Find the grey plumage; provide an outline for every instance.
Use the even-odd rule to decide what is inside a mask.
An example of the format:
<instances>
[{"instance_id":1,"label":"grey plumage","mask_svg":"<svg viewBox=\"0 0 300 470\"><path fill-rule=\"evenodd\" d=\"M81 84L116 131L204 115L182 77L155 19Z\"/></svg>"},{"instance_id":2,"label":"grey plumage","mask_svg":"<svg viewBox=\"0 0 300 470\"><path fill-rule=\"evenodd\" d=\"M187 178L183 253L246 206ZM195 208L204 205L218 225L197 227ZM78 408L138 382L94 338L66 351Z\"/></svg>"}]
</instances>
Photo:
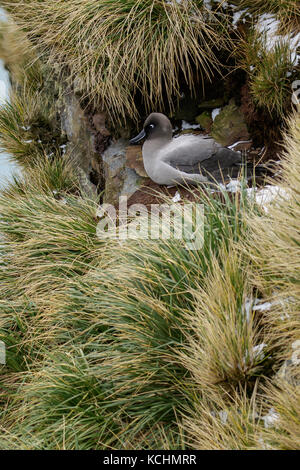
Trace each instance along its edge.
<instances>
[{"instance_id":1,"label":"grey plumage","mask_svg":"<svg viewBox=\"0 0 300 470\"><path fill-rule=\"evenodd\" d=\"M162 185L169 185L177 183L191 183L215 181L222 181L227 175L232 176L237 176L240 167L238 166L241 162L241 157L240 153L234 151L223 147L212 138L206 136L196 135L183 135L172 139L172 127L168 118L164 115L160 113L153 113L149 115L144 124L144 128L139 135L131 140L130 143L135 143L146 137L146 139L143 145L143 160L145 169L149 177L155 182Z\"/></svg>"}]
</instances>

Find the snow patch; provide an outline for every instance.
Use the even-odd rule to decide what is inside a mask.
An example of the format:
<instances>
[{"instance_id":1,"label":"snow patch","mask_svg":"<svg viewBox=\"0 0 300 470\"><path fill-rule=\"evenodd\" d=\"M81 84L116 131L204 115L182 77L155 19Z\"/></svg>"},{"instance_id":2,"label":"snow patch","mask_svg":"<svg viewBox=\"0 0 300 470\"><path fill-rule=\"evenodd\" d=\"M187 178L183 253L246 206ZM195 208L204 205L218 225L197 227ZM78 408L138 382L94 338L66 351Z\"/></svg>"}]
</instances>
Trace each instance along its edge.
<instances>
[{"instance_id":1,"label":"snow patch","mask_svg":"<svg viewBox=\"0 0 300 470\"><path fill-rule=\"evenodd\" d=\"M211 1L209 0L204 0L204 6L209 10L213 9L211 7Z\"/></svg>"},{"instance_id":2,"label":"snow patch","mask_svg":"<svg viewBox=\"0 0 300 470\"><path fill-rule=\"evenodd\" d=\"M219 191L224 192L230 192L235 193L241 190L241 181L237 179L230 179L229 183L228 183L225 185L221 183L218 183L217 185L217 189L209 189L210 193L214 193Z\"/></svg>"},{"instance_id":3,"label":"snow patch","mask_svg":"<svg viewBox=\"0 0 300 470\"><path fill-rule=\"evenodd\" d=\"M290 193L287 189L274 185L266 185L265 187L259 190L255 188L248 188L247 193L249 197L253 197L256 203L260 206L262 206L266 213L268 211L268 205L275 200L280 198L285 199L290 199Z\"/></svg>"},{"instance_id":4,"label":"snow patch","mask_svg":"<svg viewBox=\"0 0 300 470\"><path fill-rule=\"evenodd\" d=\"M63 144L58 147L61 149L62 149L62 154L65 155L67 146L66 144Z\"/></svg>"},{"instance_id":5,"label":"snow patch","mask_svg":"<svg viewBox=\"0 0 300 470\"><path fill-rule=\"evenodd\" d=\"M269 311L271 308L275 303L267 302L262 303L257 305L254 305L252 308L253 311L261 311L259 312L265 311Z\"/></svg>"},{"instance_id":6,"label":"snow patch","mask_svg":"<svg viewBox=\"0 0 300 470\"><path fill-rule=\"evenodd\" d=\"M286 309L286 304L295 300L291 297L288 297L284 299L265 301L262 299L254 299L247 297L243 306L242 310L245 315L247 322L251 321L250 320L250 314L252 311L257 312L265 312L270 311L272 307L280 306L280 319L283 321L289 318L289 314L285 311ZM276 293L273 295L276 296Z\"/></svg>"},{"instance_id":7,"label":"snow patch","mask_svg":"<svg viewBox=\"0 0 300 470\"><path fill-rule=\"evenodd\" d=\"M216 117L221 111L222 108L215 108L212 112L212 120L214 121Z\"/></svg>"},{"instance_id":8,"label":"snow patch","mask_svg":"<svg viewBox=\"0 0 300 470\"><path fill-rule=\"evenodd\" d=\"M182 120L182 124L181 126L182 130L189 129L201 129L201 128L200 124L191 124L184 120Z\"/></svg>"},{"instance_id":9,"label":"snow patch","mask_svg":"<svg viewBox=\"0 0 300 470\"><path fill-rule=\"evenodd\" d=\"M257 205L262 207L266 213L269 211L268 207L270 203L277 199L290 199L290 193L289 189L285 189L281 187L274 185L266 185L263 189L252 188L246 188L247 196L255 201ZM235 193L241 190L242 186L240 179L231 179L226 185L219 183L215 189L209 189L210 193L214 193L219 191L224 192L224 191L229 192Z\"/></svg>"},{"instance_id":10,"label":"snow patch","mask_svg":"<svg viewBox=\"0 0 300 470\"><path fill-rule=\"evenodd\" d=\"M242 16L246 13L247 13L248 10L246 9L242 9L244 10L241 10L234 12L233 17L233 25L236 26L237 26L237 25L241 19Z\"/></svg>"},{"instance_id":11,"label":"snow patch","mask_svg":"<svg viewBox=\"0 0 300 470\"><path fill-rule=\"evenodd\" d=\"M222 424L225 425L227 421L228 417L228 413L225 411L222 410L218 412L218 414L220 418Z\"/></svg>"},{"instance_id":12,"label":"snow patch","mask_svg":"<svg viewBox=\"0 0 300 470\"><path fill-rule=\"evenodd\" d=\"M247 323L251 322L250 321L250 314L253 309L253 299L251 298L246 298L244 305L242 310L245 315Z\"/></svg>"},{"instance_id":13,"label":"snow patch","mask_svg":"<svg viewBox=\"0 0 300 470\"><path fill-rule=\"evenodd\" d=\"M264 422L264 424L265 428L269 428L274 426L274 425L279 419L279 414L275 411L276 410L272 407L269 411L267 415L266 415L261 418Z\"/></svg>"},{"instance_id":14,"label":"snow patch","mask_svg":"<svg viewBox=\"0 0 300 470\"><path fill-rule=\"evenodd\" d=\"M235 193L241 190L241 184L240 180L235 179L231 179L229 183L226 186L226 191L230 192Z\"/></svg>"},{"instance_id":15,"label":"snow patch","mask_svg":"<svg viewBox=\"0 0 300 470\"><path fill-rule=\"evenodd\" d=\"M267 345L266 343L262 343L258 345L253 347L253 358L260 360L262 360L265 356L265 354L263 352L264 348L268 346Z\"/></svg>"},{"instance_id":16,"label":"snow patch","mask_svg":"<svg viewBox=\"0 0 300 470\"><path fill-rule=\"evenodd\" d=\"M246 352L243 358L243 362L245 366L249 361L250 360L251 362L256 361L262 361L265 357L264 350L267 346L267 344L265 343L261 343L261 344L254 346L253 347L251 351L248 350L248 348L246 348Z\"/></svg>"},{"instance_id":17,"label":"snow patch","mask_svg":"<svg viewBox=\"0 0 300 470\"><path fill-rule=\"evenodd\" d=\"M258 33L265 36L265 45L267 50L269 51L273 50L276 44L281 43L288 43L290 48L291 56L291 62L295 64L298 56L297 49L300 45L300 33L295 35L291 34L280 35L278 32L280 27L280 21L273 14L265 13L259 17L256 25L256 29Z\"/></svg>"},{"instance_id":18,"label":"snow patch","mask_svg":"<svg viewBox=\"0 0 300 470\"><path fill-rule=\"evenodd\" d=\"M177 191L172 199L173 202L176 203L180 201L181 200L181 196L179 192L180 191Z\"/></svg>"}]
</instances>

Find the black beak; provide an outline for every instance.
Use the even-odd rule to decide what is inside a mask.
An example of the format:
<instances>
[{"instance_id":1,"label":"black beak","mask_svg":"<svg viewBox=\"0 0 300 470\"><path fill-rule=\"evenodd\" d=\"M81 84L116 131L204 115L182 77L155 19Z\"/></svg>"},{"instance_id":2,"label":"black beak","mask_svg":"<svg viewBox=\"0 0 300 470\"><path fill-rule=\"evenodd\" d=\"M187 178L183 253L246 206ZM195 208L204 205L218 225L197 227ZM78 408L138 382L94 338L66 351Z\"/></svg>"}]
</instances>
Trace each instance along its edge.
<instances>
[{"instance_id":1,"label":"black beak","mask_svg":"<svg viewBox=\"0 0 300 470\"><path fill-rule=\"evenodd\" d=\"M128 142L131 144L135 144L142 140L142 139L146 137L146 133L144 129L135 137L133 138Z\"/></svg>"}]
</instances>

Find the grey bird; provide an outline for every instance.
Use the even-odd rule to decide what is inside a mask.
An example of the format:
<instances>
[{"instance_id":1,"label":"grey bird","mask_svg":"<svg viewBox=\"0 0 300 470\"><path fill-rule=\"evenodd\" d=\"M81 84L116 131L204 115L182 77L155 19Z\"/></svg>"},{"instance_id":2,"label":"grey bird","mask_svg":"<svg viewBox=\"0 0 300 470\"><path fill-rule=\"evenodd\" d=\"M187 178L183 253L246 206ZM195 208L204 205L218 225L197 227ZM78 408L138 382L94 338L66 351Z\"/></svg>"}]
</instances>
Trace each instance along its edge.
<instances>
[{"instance_id":1,"label":"grey bird","mask_svg":"<svg viewBox=\"0 0 300 470\"><path fill-rule=\"evenodd\" d=\"M186 183L191 184L222 181L227 176L237 176L240 170L241 158L241 154L227 148L223 147L210 137L199 135L184 135L172 138L172 126L169 120L164 114L158 113L151 113L145 121L143 129L137 136L130 140L130 144L135 144L146 138L142 148L143 159L145 170L149 177L156 183L160 185L170 185Z\"/></svg>"}]
</instances>

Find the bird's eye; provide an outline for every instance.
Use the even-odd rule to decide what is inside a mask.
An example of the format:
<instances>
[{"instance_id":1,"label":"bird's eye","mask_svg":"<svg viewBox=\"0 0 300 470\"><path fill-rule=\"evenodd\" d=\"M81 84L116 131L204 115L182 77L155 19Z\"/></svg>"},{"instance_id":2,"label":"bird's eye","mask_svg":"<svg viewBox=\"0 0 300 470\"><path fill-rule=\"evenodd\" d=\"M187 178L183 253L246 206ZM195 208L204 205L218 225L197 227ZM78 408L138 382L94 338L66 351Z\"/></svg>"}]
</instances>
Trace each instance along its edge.
<instances>
[{"instance_id":1,"label":"bird's eye","mask_svg":"<svg viewBox=\"0 0 300 470\"><path fill-rule=\"evenodd\" d=\"M155 127L155 125L151 123L152 124L148 124L145 128L144 131L145 131L147 138L151 133L152 135L152 131Z\"/></svg>"}]
</instances>

